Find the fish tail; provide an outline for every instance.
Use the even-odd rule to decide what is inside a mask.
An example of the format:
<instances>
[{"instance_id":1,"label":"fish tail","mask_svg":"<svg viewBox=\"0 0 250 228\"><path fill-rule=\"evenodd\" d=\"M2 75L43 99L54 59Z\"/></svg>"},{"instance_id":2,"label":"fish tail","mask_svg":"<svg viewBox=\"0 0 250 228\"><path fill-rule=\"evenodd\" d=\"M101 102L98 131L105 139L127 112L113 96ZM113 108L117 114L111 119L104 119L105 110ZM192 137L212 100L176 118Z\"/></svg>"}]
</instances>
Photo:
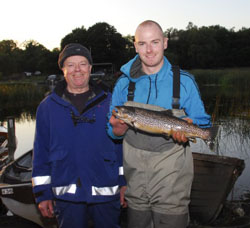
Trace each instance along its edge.
<instances>
[{"instance_id":1,"label":"fish tail","mask_svg":"<svg viewBox=\"0 0 250 228\"><path fill-rule=\"evenodd\" d=\"M207 129L209 132L209 136L207 140L205 140L206 144L209 146L210 150L214 150L214 149L216 138L218 134L219 129L219 125L215 125L215 126L210 127L212 128Z\"/></svg>"}]
</instances>

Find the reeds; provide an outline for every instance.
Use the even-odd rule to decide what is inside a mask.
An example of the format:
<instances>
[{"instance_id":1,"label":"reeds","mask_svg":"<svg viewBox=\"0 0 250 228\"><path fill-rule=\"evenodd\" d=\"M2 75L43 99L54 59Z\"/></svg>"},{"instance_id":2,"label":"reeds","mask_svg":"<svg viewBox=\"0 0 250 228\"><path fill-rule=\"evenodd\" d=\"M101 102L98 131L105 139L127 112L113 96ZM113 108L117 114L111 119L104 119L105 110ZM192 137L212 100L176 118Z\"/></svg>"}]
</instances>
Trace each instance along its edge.
<instances>
[{"instance_id":1,"label":"reeds","mask_svg":"<svg viewBox=\"0 0 250 228\"><path fill-rule=\"evenodd\" d=\"M5 85L0 85L0 120L2 121L7 118L6 117L10 115L13 116L18 119L22 117L22 113L29 113L34 119L36 108L37 106L44 97L45 92L49 89L44 86L40 86L33 84L3 84Z\"/></svg>"},{"instance_id":2,"label":"reeds","mask_svg":"<svg viewBox=\"0 0 250 228\"><path fill-rule=\"evenodd\" d=\"M201 91L201 95L205 105L208 113L212 115L214 121L222 117L229 116L235 116L241 118L250 118L250 89L249 91L250 83L250 68L239 68L237 69L228 69L206 70L193 70L189 72L196 76L195 77L196 81L199 86Z\"/></svg>"}]
</instances>

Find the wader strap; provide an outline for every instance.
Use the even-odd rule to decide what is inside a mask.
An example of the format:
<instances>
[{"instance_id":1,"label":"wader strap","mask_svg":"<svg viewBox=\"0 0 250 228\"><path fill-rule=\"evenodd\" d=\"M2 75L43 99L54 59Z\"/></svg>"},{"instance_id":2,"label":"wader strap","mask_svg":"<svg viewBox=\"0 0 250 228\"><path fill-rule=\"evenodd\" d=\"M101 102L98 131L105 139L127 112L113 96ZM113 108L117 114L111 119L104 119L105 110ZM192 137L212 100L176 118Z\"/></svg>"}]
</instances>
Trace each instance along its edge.
<instances>
[{"instance_id":1,"label":"wader strap","mask_svg":"<svg viewBox=\"0 0 250 228\"><path fill-rule=\"evenodd\" d=\"M127 95L128 101L133 101L134 99L135 84L136 83L131 81L129 82L128 93L128 97Z\"/></svg>"},{"instance_id":2,"label":"wader strap","mask_svg":"<svg viewBox=\"0 0 250 228\"><path fill-rule=\"evenodd\" d=\"M179 109L180 103L179 105L180 93L180 70L178 66L172 66L173 76L173 95L172 108L177 109ZM128 97L127 95L128 101L132 101L134 100L135 82L130 81L129 83L128 92Z\"/></svg>"},{"instance_id":3,"label":"wader strap","mask_svg":"<svg viewBox=\"0 0 250 228\"><path fill-rule=\"evenodd\" d=\"M178 66L172 66L173 76L173 95L172 108L175 109L179 109L180 103L179 105L180 93L180 70Z\"/></svg>"}]
</instances>

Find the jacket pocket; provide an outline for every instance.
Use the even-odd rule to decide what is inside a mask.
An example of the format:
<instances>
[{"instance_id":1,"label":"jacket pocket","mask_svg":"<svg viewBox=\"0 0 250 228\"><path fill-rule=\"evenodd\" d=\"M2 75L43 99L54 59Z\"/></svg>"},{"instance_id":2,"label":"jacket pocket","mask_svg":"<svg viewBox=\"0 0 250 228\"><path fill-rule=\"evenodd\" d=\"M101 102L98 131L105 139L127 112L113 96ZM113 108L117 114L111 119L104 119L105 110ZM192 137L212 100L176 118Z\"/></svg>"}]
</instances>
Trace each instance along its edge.
<instances>
[{"instance_id":1,"label":"jacket pocket","mask_svg":"<svg viewBox=\"0 0 250 228\"><path fill-rule=\"evenodd\" d=\"M101 175L103 175L103 178L111 184L112 183L116 182L119 175L119 165L118 161L116 157L116 154L112 151L110 151L110 154L107 154L107 153L102 156L102 161L104 169Z\"/></svg>"},{"instance_id":2,"label":"jacket pocket","mask_svg":"<svg viewBox=\"0 0 250 228\"><path fill-rule=\"evenodd\" d=\"M51 150L50 152L49 159L49 162L59 161L65 159L66 155L67 155L67 151L65 149L61 148L55 150Z\"/></svg>"},{"instance_id":3,"label":"jacket pocket","mask_svg":"<svg viewBox=\"0 0 250 228\"><path fill-rule=\"evenodd\" d=\"M70 155L68 151L64 149L59 149L50 154L49 162L50 160L51 172L51 180L52 186L58 186L63 185L68 183L74 179L75 171L76 171L74 162L72 160Z\"/></svg>"}]
</instances>

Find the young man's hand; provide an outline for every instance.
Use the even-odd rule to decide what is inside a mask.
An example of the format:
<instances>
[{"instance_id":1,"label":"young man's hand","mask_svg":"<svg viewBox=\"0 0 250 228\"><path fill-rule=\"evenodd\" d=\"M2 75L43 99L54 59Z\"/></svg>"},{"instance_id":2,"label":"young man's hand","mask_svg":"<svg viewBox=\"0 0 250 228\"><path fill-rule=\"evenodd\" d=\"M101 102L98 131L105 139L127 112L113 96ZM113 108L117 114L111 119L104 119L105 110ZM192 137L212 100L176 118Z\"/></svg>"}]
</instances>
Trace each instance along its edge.
<instances>
[{"instance_id":1,"label":"young man's hand","mask_svg":"<svg viewBox=\"0 0 250 228\"><path fill-rule=\"evenodd\" d=\"M179 131L177 132L173 132L172 139L173 137L174 141L178 142L179 143L186 143L188 140L183 132ZM189 124L193 123L193 120L189 118L182 118L185 120L189 123L191 123Z\"/></svg>"},{"instance_id":2,"label":"young man's hand","mask_svg":"<svg viewBox=\"0 0 250 228\"><path fill-rule=\"evenodd\" d=\"M112 115L109 121L113 128L113 131L114 135L119 136L121 136L125 134L128 129L128 125L122 120L120 120L116 118L114 118L116 117Z\"/></svg>"}]
</instances>

